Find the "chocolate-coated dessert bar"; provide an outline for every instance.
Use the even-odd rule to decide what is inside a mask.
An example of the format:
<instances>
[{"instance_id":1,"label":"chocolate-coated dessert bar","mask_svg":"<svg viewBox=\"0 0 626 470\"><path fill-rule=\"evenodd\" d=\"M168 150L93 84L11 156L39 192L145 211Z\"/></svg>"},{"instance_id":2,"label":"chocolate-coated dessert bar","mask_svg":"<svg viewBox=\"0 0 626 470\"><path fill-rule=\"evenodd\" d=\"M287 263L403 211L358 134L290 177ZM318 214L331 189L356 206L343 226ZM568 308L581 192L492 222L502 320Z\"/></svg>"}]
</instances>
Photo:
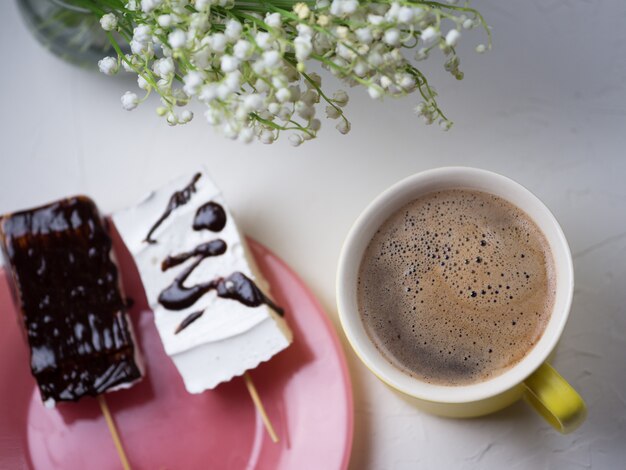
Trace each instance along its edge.
<instances>
[{"instance_id":1,"label":"chocolate-coated dessert bar","mask_svg":"<svg viewBox=\"0 0 626 470\"><path fill-rule=\"evenodd\" d=\"M40 389L42 399L48 407L59 401L75 401L86 395L94 396L115 389L128 387L143 376L124 300L120 291L117 268L111 258L111 240L95 204L87 197L79 196L58 201L42 207L6 215L0 218L0 240L12 282L13 291L31 352L31 369Z\"/></svg>"}]
</instances>

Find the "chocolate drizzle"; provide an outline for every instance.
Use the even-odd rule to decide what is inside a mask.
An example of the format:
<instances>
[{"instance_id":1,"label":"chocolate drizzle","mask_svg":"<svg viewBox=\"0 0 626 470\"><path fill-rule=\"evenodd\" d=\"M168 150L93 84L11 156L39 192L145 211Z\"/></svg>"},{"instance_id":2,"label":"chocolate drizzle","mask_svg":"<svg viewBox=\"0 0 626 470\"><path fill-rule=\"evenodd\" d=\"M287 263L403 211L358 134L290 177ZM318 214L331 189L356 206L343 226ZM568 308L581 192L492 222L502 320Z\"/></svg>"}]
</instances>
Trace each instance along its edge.
<instances>
[{"instance_id":1,"label":"chocolate drizzle","mask_svg":"<svg viewBox=\"0 0 626 470\"><path fill-rule=\"evenodd\" d=\"M165 271L172 267L179 265L183 263L190 258L199 256L201 260L205 258L221 255L226 251L227 245L222 239L217 239L198 245L193 251L182 253L177 255L169 256L162 262L161 267L162 271Z\"/></svg>"},{"instance_id":2,"label":"chocolate drizzle","mask_svg":"<svg viewBox=\"0 0 626 470\"><path fill-rule=\"evenodd\" d=\"M174 334L178 334L179 333L186 328L192 323L203 315L204 311L205 310L200 310L198 311L192 312L192 313L185 317L181 323L179 324L174 333Z\"/></svg>"},{"instance_id":3,"label":"chocolate drizzle","mask_svg":"<svg viewBox=\"0 0 626 470\"><path fill-rule=\"evenodd\" d=\"M252 280L240 272L235 272L225 278L217 278L205 283L187 287L182 284L204 258L200 257L195 263L191 265L176 278L171 285L161 292L158 300L166 309L175 311L182 310L191 306L201 297L211 290L215 290L220 298L235 300L249 307L256 307L265 304L282 317L285 311L265 295Z\"/></svg>"},{"instance_id":4,"label":"chocolate drizzle","mask_svg":"<svg viewBox=\"0 0 626 470\"><path fill-rule=\"evenodd\" d=\"M159 303L168 310L179 311L191 307L204 295L210 291L215 290L218 297L237 301L249 307L256 307L265 304L281 316L284 314L283 309L278 306L260 290L255 283L241 272L235 272L225 278L220 277L207 282L188 287L183 284L204 259L220 255L226 252L227 246L223 240L217 239L199 245L191 251L167 257L161 264L162 272L195 258L194 262L181 272L168 287L161 292L158 298ZM204 230L219 232L225 227L227 219L225 211L221 205L213 201L209 201L198 208L193 223L193 229L197 231ZM180 324L174 333L177 334L201 316L204 311L190 313Z\"/></svg>"},{"instance_id":5,"label":"chocolate drizzle","mask_svg":"<svg viewBox=\"0 0 626 470\"><path fill-rule=\"evenodd\" d=\"M193 193L195 193L196 189L195 185L202 175L200 173L196 173L189 184L181 190L176 192L172 195L164 212L161 216L150 229L144 241L151 244L157 243L155 242L157 241L151 238L154 232L169 216L175 209L189 202Z\"/></svg>"},{"instance_id":6,"label":"chocolate drizzle","mask_svg":"<svg viewBox=\"0 0 626 470\"><path fill-rule=\"evenodd\" d=\"M217 295L222 298L235 300L249 307L256 307L265 304L282 317L284 313L282 308L278 306L261 291L255 283L241 272L235 272L224 279L220 279L217 286Z\"/></svg>"},{"instance_id":7,"label":"chocolate drizzle","mask_svg":"<svg viewBox=\"0 0 626 470\"><path fill-rule=\"evenodd\" d=\"M197 231L205 229L215 232L220 232L225 227L227 218L226 219L226 214L222 206L212 201L211 201L199 207L196 213L193 224L193 229Z\"/></svg>"}]
</instances>

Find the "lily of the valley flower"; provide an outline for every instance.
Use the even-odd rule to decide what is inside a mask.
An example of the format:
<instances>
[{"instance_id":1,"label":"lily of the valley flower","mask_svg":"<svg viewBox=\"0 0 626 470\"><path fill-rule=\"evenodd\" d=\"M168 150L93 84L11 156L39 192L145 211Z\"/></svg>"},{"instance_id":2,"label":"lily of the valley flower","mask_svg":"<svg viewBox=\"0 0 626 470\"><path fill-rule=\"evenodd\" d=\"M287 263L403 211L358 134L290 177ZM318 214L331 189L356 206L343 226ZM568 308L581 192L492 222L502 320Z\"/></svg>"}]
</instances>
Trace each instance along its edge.
<instances>
[{"instance_id":1,"label":"lily of the valley flower","mask_svg":"<svg viewBox=\"0 0 626 470\"><path fill-rule=\"evenodd\" d=\"M421 100L415 111L427 124L438 122L445 131L452 125L439 109L435 92L412 61L425 59L438 49L446 56L444 68L459 80L463 77L456 52L462 31L486 25L478 12L466 6L457 7L454 1L445 3L386 0L377 3L354 0L324 0L296 3L289 9L282 3L239 3L228 0L129 0L124 11L112 11L101 16L100 23L105 31L116 32L128 41L131 53L117 58L106 57L98 62L99 70L108 75L116 74L120 68L138 74L137 85L146 94L156 92L162 99L156 113L170 125L185 124L194 117L186 107L194 99L206 105L205 117L209 124L220 129L225 137L245 142L257 139L265 144L274 143L282 132L289 132L289 143L298 146L317 135L322 123L316 116L318 106L324 106L326 117L337 121L335 127L342 134L348 133L352 127L343 112L350 99L345 91L340 90L331 95L323 92L321 77L308 69L315 62L350 86L360 86L373 99L404 96L417 92ZM135 109L144 99L129 91L121 97L123 109ZM485 52L490 46L481 44L476 47L477 52Z\"/></svg>"}]
</instances>

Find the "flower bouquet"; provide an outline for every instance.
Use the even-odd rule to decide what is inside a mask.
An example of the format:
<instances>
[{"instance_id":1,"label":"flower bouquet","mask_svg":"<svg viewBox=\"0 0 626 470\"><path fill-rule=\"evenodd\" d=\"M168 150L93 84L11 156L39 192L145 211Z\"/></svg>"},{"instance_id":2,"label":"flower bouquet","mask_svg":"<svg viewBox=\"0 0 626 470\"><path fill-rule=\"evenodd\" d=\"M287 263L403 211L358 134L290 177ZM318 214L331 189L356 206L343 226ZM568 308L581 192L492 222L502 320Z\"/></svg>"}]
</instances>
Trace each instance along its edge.
<instances>
[{"instance_id":1,"label":"flower bouquet","mask_svg":"<svg viewBox=\"0 0 626 470\"><path fill-rule=\"evenodd\" d=\"M464 31L480 27L486 32L486 42L475 47L480 54L490 48L490 31L480 13L466 4L416 0L320 0L295 3L290 0L80 0L80 4L96 13L118 56L100 59L98 66L104 74L113 75L121 69L135 74L143 96L129 90L121 98L123 109L132 110L153 92L159 94L161 104L156 111L170 125L187 124L194 116L187 106L195 99L206 105L205 118L226 137L246 142L257 139L266 144L272 143L286 130L290 142L296 146L316 136L322 125L317 116L318 106L324 106L326 117L337 121L336 129L343 134L349 133L351 125L344 112L349 96L344 90L326 93L320 75L309 69L316 63L351 87L363 87L373 99L404 96L417 92L419 100L415 110L428 125L436 122L446 131L452 124L437 104L435 90L415 64L440 50L445 57L445 69L459 80L463 78L456 47ZM124 54L117 38L122 37L130 45L130 53Z\"/></svg>"}]
</instances>

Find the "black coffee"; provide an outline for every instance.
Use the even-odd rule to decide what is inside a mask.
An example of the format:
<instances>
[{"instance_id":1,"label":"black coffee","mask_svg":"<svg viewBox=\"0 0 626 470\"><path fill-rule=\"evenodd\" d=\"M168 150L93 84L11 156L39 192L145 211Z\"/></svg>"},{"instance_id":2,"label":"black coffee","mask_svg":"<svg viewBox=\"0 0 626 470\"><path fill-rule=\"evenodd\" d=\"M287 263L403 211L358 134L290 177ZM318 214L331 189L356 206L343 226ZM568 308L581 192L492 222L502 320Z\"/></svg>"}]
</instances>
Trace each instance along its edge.
<instances>
[{"instance_id":1,"label":"black coffee","mask_svg":"<svg viewBox=\"0 0 626 470\"><path fill-rule=\"evenodd\" d=\"M502 373L523 359L540 338L550 317L555 295L555 275L554 262L545 236L525 212L499 197L478 191L458 189L432 193L416 199L391 215L374 235L365 252L360 267L358 285L358 305L362 321L372 341L392 365L409 375L431 383L450 385L463 385L484 381Z\"/></svg>"}]
</instances>

